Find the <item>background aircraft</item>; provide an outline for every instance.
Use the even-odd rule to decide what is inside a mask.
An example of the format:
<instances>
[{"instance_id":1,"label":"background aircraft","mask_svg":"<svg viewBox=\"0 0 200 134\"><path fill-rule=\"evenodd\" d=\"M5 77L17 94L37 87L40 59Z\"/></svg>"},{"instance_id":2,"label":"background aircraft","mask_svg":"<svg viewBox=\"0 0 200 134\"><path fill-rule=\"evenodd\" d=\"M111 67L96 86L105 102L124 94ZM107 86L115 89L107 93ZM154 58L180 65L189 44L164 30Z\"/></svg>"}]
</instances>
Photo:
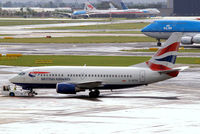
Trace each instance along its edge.
<instances>
[{"instance_id":1,"label":"background aircraft","mask_svg":"<svg viewBox=\"0 0 200 134\"><path fill-rule=\"evenodd\" d=\"M113 10L117 10L117 8L111 3L109 3L110 8L109 9Z\"/></svg>"},{"instance_id":2,"label":"background aircraft","mask_svg":"<svg viewBox=\"0 0 200 134\"><path fill-rule=\"evenodd\" d=\"M155 38L158 40L158 44L156 45L161 46L160 39L168 39L173 32L182 32L184 33L182 38L181 39L181 43L183 44L187 44L200 43L200 21L196 20L159 20L155 21L149 25L145 27L141 30L145 35Z\"/></svg>"},{"instance_id":3,"label":"background aircraft","mask_svg":"<svg viewBox=\"0 0 200 134\"><path fill-rule=\"evenodd\" d=\"M148 11L148 12L143 10L137 9L126 9L128 10L121 9L123 10L115 9L111 8L106 10L100 10L96 9L93 5L88 2L86 2L86 8L87 12L91 15L91 14L95 15L104 14L111 14L109 15L116 14L125 15L129 14L140 15L145 15L150 14L152 13Z\"/></svg>"},{"instance_id":4,"label":"background aircraft","mask_svg":"<svg viewBox=\"0 0 200 134\"><path fill-rule=\"evenodd\" d=\"M176 61L177 52L180 44L181 33L174 33L166 42L156 53L149 61L143 63L128 67L101 67L73 66L59 66L37 67L33 68L22 71L22 72L10 79L10 82L17 85L22 86L23 89L28 90L32 93L34 88L56 88L57 93L66 94L75 94L82 91L88 90L90 91L89 96L92 97L98 97L100 93L99 90L121 89L124 88L146 85L175 77L180 73L178 72L185 68L173 68Z\"/></svg>"},{"instance_id":5,"label":"background aircraft","mask_svg":"<svg viewBox=\"0 0 200 134\"><path fill-rule=\"evenodd\" d=\"M73 13L64 13L60 12L56 13L59 14L69 17L73 19L82 18L86 18L84 19L89 18L89 15L87 11L85 10L76 10L78 11L73 11Z\"/></svg>"},{"instance_id":6,"label":"background aircraft","mask_svg":"<svg viewBox=\"0 0 200 134\"><path fill-rule=\"evenodd\" d=\"M140 9L130 9L125 5L123 1L120 2L120 3L123 10L125 10L131 12L140 11L137 13L140 13L140 15L146 15L155 16L159 14L160 12L158 9L154 8Z\"/></svg>"}]
</instances>

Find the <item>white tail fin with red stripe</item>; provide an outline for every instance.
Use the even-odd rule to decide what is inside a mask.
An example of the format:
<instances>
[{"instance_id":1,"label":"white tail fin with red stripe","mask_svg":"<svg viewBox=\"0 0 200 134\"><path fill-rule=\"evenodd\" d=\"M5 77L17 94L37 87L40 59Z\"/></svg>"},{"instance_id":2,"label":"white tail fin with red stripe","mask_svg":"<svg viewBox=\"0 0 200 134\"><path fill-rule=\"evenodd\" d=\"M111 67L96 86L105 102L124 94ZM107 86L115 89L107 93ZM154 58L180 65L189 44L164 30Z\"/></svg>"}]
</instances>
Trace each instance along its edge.
<instances>
[{"instance_id":1,"label":"white tail fin with red stripe","mask_svg":"<svg viewBox=\"0 0 200 134\"><path fill-rule=\"evenodd\" d=\"M178 32L174 33L170 36L170 37L164 44L156 53L150 60L145 63L150 67L148 68L150 68L155 71L168 70L170 70L174 65L176 61L176 59L178 52L182 35L182 33L176 33Z\"/></svg>"}]
</instances>

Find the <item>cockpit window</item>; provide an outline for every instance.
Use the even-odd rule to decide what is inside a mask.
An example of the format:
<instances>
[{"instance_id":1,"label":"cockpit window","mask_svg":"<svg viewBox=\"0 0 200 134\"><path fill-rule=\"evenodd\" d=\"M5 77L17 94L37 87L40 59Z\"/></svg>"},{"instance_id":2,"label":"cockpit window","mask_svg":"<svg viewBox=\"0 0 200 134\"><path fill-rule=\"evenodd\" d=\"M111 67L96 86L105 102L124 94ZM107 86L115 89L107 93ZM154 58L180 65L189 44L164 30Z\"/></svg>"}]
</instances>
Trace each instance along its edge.
<instances>
[{"instance_id":1,"label":"cockpit window","mask_svg":"<svg viewBox=\"0 0 200 134\"><path fill-rule=\"evenodd\" d=\"M17 75L23 76L21 75L25 75L25 72L22 72Z\"/></svg>"}]
</instances>

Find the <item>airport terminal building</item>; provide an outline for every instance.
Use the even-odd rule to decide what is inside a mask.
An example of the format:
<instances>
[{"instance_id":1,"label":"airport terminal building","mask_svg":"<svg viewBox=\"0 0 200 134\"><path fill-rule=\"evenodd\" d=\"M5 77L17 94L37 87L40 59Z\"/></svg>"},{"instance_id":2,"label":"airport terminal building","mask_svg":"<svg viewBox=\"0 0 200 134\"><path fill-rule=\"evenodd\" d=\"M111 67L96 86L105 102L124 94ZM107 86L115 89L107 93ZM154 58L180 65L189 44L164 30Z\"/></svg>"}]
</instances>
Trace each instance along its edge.
<instances>
[{"instance_id":1,"label":"airport terminal building","mask_svg":"<svg viewBox=\"0 0 200 134\"><path fill-rule=\"evenodd\" d=\"M172 7L173 7L173 14L176 16L200 16L200 0L168 0L168 5Z\"/></svg>"}]
</instances>

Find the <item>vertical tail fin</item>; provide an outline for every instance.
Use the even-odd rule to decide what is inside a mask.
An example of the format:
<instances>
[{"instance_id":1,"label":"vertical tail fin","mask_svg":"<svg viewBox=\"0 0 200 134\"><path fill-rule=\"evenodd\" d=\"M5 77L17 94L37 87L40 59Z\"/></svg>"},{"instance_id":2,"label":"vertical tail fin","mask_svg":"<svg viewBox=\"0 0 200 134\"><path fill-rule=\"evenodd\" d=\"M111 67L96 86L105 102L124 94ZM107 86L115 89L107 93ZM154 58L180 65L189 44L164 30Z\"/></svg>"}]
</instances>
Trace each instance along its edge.
<instances>
[{"instance_id":1,"label":"vertical tail fin","mask_svg":"<svg viewBox=\"0 0 200 134\"><path fill-rule=\"evenodd\" d=\"M118 8L115 8L115 7L111 2L109 3L110 9L114 9L113 10Z\"/></svg>"},{"instance_id":2,"label":"vertical tail fin","mask_svg":"<svg viewBox=\"0 0 200 134\"><path fill-rule=\"evenodd\" d=\"M129 8L124 4L125 3L121 1L120 3L123 10L127 10Z\"/></svg>"},{"instance_id":3,"label":"vertical tail fin","mask_svg":"<svg viewBox=\"0 0 200 134\"><path fill-rule=\"evenodd\" d=\"M146 63L151 70L157 71L166 70L170 70L174 65L176 61L176 59L178 52L182 35L182 33L176 33L178 32L174 33L169 37L169 38L163 45L150 60L146 62Z\"/></svg>"},{"instance_id":4,"label":"vertical tail fin","mask_svg":"<svg viewBox=\"0 0 200 134\"><path fill-rule=\"evenodd\" d=\"M88 2L86 2L85 5L85 10L87 11L91 11L96 10L96 9L93 5Z\"/></svg>"}]
</instances>

